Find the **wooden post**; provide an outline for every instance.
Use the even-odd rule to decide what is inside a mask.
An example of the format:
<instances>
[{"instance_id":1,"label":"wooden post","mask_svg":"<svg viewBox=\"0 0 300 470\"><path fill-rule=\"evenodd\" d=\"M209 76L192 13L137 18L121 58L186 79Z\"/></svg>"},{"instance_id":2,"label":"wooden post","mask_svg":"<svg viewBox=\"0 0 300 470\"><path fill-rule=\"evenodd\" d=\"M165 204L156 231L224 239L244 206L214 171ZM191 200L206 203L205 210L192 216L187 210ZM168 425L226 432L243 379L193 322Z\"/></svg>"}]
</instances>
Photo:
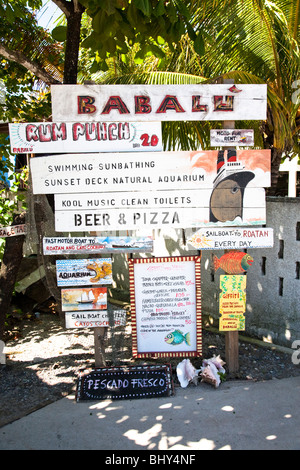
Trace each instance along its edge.
<instances>
[{"instance_id":1,"label":"wooden post","mask_svg":"<svg viewBox=\"0 0 300 470\"><path fill-rule=\"evenodd\" d=\"M239 338L238 331L229 331L225 333L225 359L228 370L229 373L233 374L239 372ZM235 129L235 121L223 121L224 129ZM224 79L224 83L234 84L234 79ZM223 147L223 149L229 149L232 147ZM224 249L225 253L228 251ZM235 147L232 148L235 149Z\"/></svg>"},{"instance_id":2,"label":"wooden post","mask_svg":"<svg viewBox=\"0 0 300 470\"><path fill-rule=\"evenodd\" d=\"M95 355L95 368L104 367L106 366L104 342L106 332L106 328L104 327L98 327L94 328L94 333Z\"/></svg>"}]
</instances>

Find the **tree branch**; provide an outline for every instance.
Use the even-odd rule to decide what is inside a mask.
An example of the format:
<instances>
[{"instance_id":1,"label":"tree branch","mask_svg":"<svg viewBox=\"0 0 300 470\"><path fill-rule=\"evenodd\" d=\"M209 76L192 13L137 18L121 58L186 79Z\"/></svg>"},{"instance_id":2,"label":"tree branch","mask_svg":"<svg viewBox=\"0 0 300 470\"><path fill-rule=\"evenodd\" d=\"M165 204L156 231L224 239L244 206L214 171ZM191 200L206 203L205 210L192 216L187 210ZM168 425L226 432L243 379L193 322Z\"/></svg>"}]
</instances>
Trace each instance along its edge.
<instances>
[{"instance_id":1,"label":"tree branch","mask_svg":"<svg viewBox=\"0 0 300 470\"><path fill-rule=\"evenodd\" d=\"M56 4L61 10L65 15L67 19L69 17L72 11L72 2L68 2L65 0L52 0L52 2Z\"/></svg>"},{"instance_id":2,"label":"tree branch","mask_svg":"<svg viewBox=\"0 0 300 470\"><path fill-rule=\"evenodd\" d=\"M59 84L60 82L55 79L50 75L37 63L32 61L28 58L21 52L8 49L7 47L0 43L0 54L7 59L17 63L23 66L47 84Z\"/></svg>"}]
</instances>

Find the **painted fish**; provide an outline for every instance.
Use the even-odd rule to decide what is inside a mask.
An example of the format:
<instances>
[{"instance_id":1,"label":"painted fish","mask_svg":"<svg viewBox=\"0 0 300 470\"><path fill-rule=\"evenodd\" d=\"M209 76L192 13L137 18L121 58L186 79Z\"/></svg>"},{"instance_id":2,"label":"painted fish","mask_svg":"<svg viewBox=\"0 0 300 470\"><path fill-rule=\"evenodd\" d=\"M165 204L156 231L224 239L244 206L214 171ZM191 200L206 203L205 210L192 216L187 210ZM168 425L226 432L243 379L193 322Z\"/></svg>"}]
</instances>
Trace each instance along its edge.
<instances>
[{"instance_id":1,"label":"painted fish","mask_svg":"<svg viewBox=\"0 0 300 470\"><path fill-rule=\"evenodd\" d=\"M239 274L247 271L250 265L251 266L253 262L253 258L249 254L242 252L237 252L233 251L224 254L220 259L215 255L213 259L214 265L214 270L216 271L220 268L224 270L227 274Z\"/></svg>"},{"instance_id":2,"label":"painted fish","mask_svg":"<svg viewBox=\"0 0 300 470\"><path fill-rule=\"evenodd\" d=\"M174 331L168 334L165 338L165 342L166 342L169 344L176 345L180 344L184 341L189 347L190 345L190 334L189 332L184 335L180 330L174 330Z\"/></svg>"}]
</instances>

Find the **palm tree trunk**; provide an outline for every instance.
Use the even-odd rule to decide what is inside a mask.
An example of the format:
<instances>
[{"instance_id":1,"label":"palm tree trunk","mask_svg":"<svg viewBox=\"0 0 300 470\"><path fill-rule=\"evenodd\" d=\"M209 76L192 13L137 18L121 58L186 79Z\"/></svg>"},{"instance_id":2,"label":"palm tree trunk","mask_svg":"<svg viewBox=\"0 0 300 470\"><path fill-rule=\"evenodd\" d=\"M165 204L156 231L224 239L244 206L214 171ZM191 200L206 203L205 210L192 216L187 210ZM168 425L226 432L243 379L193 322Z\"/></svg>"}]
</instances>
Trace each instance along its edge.
<instances>
[{"instance_id":1,"label":"palm tree trunk","mask_svg":"<svg viewBox=\"0 0 300 470\"><path fill-rule=\"evenodd\" d=\"M23 254L24 235L17 236L9 237L6 240L4 253L1 265L0 274L0 340L3 340L4 336L5 324L6 317L9 309L13 293L14 286ZM12 225L20 225L25 223L25 212L15 216Z\"/></svg>"}]
</instances>

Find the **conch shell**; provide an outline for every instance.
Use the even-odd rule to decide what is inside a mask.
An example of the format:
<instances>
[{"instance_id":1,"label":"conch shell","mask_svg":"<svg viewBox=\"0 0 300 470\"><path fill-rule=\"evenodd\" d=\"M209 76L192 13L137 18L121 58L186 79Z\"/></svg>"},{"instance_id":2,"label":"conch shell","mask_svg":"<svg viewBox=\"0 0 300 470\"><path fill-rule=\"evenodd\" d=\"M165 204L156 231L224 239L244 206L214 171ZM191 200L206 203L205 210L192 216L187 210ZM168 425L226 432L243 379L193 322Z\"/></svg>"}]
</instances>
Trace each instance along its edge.
<instances>
[{"instance_id":1,"label":"conch shell","mask_svg":"<svg viewBox=\"0 0 300 470\"><path fill-rule=\"evenodd\" d=\"M191 381L192 381L196 384L197 384L198 378L198 374L200 370L196 370L194 366L192 364L189 359L184 359L184 360L180 362L177 366L176 371L178 379L182 388L186 388Z\"/></svg>"}]
</instances>

